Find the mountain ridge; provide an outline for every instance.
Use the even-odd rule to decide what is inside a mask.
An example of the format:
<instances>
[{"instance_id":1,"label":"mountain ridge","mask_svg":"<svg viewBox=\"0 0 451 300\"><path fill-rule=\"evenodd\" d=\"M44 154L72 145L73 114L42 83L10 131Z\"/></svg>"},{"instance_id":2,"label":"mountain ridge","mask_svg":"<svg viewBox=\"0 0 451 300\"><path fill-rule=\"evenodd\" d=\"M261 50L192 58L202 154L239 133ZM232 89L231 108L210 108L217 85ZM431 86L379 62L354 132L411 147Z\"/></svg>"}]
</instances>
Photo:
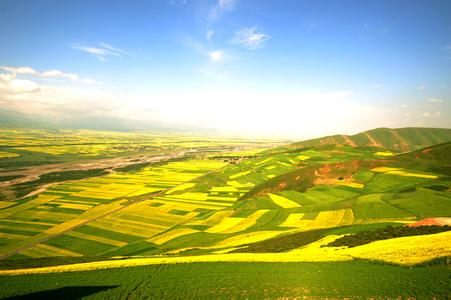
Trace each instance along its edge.
<instances>
[{"instance_id":1,"label":"mountain ridge","mask_svg":"<svg viewBox=\"0 0 451 300\"><path fill-rule=\"evenodd\" d=\"M382 127L351 135L343 135L339 134L322 137L293 143L289 146L296 148L303 147L327 145L334 145L343 146L347 145L353 147L373 147L402 152L407 152L416 150L422 148L451 141L451 129L445 128L410 127L398 128L390 128Z\"/></svg>"}]
</instances>

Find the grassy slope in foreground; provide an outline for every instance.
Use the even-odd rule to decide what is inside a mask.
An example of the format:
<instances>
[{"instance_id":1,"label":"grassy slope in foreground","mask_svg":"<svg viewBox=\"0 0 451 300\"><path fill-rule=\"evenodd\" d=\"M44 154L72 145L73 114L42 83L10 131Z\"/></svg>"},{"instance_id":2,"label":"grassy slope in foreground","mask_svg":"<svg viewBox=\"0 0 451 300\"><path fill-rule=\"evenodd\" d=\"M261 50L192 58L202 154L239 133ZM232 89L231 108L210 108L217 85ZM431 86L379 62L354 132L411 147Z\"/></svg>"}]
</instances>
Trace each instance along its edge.
<instances>
[{"instance_id":1,"label":"grassy slope in foreground","mask_svg":"<svg viewBox=\"0 0 451 300\"><path fill-rule=\"evenodd\" d=\"M339 145L362 146L370 146L393 150L401 151L403 152L416 150L420 148L451 141L451 129L439 128L418 128L412 127L410 128L400 128L396 129L384 128L379 128L360 133L353 135L335 135L304 141L293 144L296 147L300 147L326 145Z\"/></svg>"},{"instance_id":2,"label":"grassy slope in foreground","mask_svg":"<svg viewBox=\"0 0 451 300\"><path fill-rule=\"evenodd\" d=\"M340 247L324 247L342 236L330 235L301 248L279 253L236 253L214 254L170 257L166 256L108 260L37 268L9 270L1 270L0 275L16 275L41 274L109 269L154 265L208 262L325 262L350 261L357 259L365 259L409 266L420 264L439 258L451 257L450 242L451 232L442 232L442 233L420 236L403 237L378 241L352 248Z\"/></svg>"},{"instance_id":3,"label":"grassy slope in foreground","mask_svg":"<svg viewBox=\"0 0 451 300\"><path fill-rule=\"evenodd\" d=\"M287 297L345 297L358 298L381 297L403 297L430 298L434 296L444 300L447 296L446 286L449 286L449 271L445 269L434 269L426 267L406 268L355 261L353 262L306 263L204 263L150 266L81 272L16 276L0 276L0 298L23 295L23 299L39 296L45 298L86 297L92 299L108 299L127 298L136 299L144 297L159 299L188 298L245 298L255 299ZM27 282L27 290L24 289L24 282Z\"/></svg>"}]
</instances>

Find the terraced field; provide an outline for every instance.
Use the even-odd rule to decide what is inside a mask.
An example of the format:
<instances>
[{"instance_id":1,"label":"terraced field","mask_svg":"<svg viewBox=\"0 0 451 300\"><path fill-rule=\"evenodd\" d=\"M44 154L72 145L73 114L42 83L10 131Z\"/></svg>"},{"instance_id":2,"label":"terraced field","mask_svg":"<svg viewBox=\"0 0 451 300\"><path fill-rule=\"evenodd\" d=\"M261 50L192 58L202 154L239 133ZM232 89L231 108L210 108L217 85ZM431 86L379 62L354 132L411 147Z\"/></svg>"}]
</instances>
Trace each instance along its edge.
<instances>
[{"instance_id":1,"label":"terraced field","mask_svg":"<svg viewBox=\"0 0 451 300\"><path fill-rule=\"evenodd\" d=\"M414 267L415 272L428 272L430 264L438 264L442 269L451 255L450 231L448 227L412 236L398 236L383 240L376 239L354 247L331 245L342 237L367 231L372 232L386 228L400 228L426 218L451 218L450 172L451 166L451 143L446 143L403 154L394 147L359 147L348 145L325 145L304 147L297 144L263 150L242 151L211 154L199 151L177 160L116 170L107 174L55 184L32 196L0 203L0 267L16 269L0 271L0 280L15 281L10 276L81 271L102 272L98 269L115 269L118 274L126 267L169 264L168 270L179 270L177 264L189 262L199 266L211 262L233 263L288 263L294 266L299 263L333 263L340 261L351 269L359 264L355 260L376 261L380 263ZM337 296L368 295L363 292L323 293L317 291L310 293L291 290L286 293L279 290L275 295ZM406 290L396 296L423 295L418 286L412 294ZM370 295L393 295L387 289L385 294L374 293ZM45 268L29 268L41 265ZM7 295L16 294L13 289Z\"/></svg>"}]
</instances>

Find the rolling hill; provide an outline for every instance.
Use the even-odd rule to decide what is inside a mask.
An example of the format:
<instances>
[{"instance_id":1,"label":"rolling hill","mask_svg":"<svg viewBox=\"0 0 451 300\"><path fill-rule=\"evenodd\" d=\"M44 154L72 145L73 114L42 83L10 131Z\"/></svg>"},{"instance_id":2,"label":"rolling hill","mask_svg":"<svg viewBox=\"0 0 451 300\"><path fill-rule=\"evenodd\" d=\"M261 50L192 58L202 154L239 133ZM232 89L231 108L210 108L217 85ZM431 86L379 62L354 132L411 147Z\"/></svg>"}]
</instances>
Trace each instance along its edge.
<instances>
[{"instance_id":1,"label":"rolling hill","mask_svg":"<svg viewBox=\"0 0 451 300\"><path fill-rule=\"evenodd\" d=\"M444 143L430 146L414 151L408 153L402 154L398 157L407 157L419 159L424 159L429 161L433 160L438 161L445 161L449 160L449 158L451 151L451 142L446 142Z\"/></svg>"},{"instance_id":2,"label":"rolling hill","mask_svg":"<svg viewBox=\"0 0 451 300\"><path fill-rule=\"evenodd\" d=\"M422 148L433 145L451 141L451 129L439 128L426 128L410 127L408 128L400 128L396 129L384 128L379 128L352 135L335 135L314 139L294 143L292 146L297 148L301 147L327 145L348 145L354 147L363 147L368 146L403 152L413 151Z\"/></svg>"}]
</instances>

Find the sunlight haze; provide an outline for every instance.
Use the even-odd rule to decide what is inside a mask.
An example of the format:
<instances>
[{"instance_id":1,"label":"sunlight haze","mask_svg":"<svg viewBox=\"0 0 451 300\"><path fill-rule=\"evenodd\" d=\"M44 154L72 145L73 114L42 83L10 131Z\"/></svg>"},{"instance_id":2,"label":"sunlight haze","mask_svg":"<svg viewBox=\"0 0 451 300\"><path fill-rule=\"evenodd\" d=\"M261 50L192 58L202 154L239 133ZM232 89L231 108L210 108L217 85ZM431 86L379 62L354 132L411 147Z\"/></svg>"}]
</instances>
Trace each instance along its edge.
<instances>
[{"instance_id":1,"label":"sunlight haze","mask_svg":"<svg viewBox=\"0 0 451 300\"><path fill-rule=\"evenodd\" d=\"M436 1L434 8L426 1L394 1L352 2L328 1L320 4L311 1L161 0L157 1L137 1L125 6L116 1L32 1L1 1L0 6L0 103L2 109L15 111L43 119L50 123L59 125L68 123L77 128L90 127L86 120L96 120L106 129L111 129L103 119L109 120L125 130L148 129L162 126L169 129L211 130L225 134L263 137L304 138L337 133L353 133L377 127L450 127L451 65L451 19L448 1Z\"/></svg>"}]
</instances>

